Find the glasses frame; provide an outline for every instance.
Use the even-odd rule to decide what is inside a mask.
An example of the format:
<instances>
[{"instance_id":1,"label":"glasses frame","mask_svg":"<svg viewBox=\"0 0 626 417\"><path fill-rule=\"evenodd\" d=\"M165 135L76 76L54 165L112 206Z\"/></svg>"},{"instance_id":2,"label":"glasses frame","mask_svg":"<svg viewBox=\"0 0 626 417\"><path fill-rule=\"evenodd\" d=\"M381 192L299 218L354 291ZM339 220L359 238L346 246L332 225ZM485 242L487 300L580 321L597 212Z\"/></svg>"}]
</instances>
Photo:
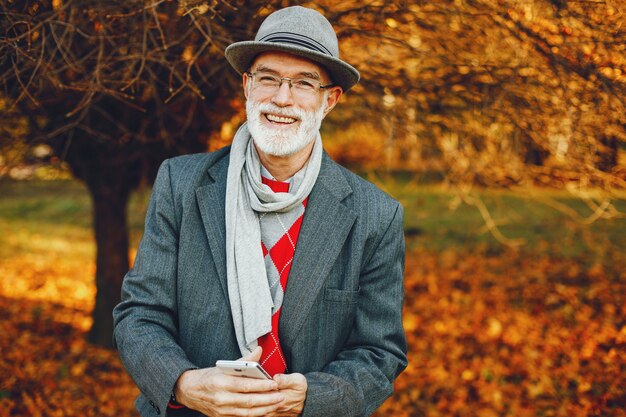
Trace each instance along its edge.
<instances>
[{"instance_id":1,"label":"glasses frame","mask_svg":"<svg viewBox=\"0 0 626 417\"><path fill-rule=\"evenodd\" d=\"M334 87L336 85L332 84L323 85L320 81L311 78L305 77L300 77L294 78L284 77L274 74L270 72L260 71L246 71L245 73L250 77L253 84L256 83L255 79L257 74L260 73L269 75L278 79L279 83L276 89L277 92L281 88L284 81L287 81L289 86L289 90L292 91L293 83L291 82L304 79L311 82L318 86L311 91L316 93L323 89ZM306 92L309 90L304 90L296 88L296 90Z\"/></svg>"}]
</instances>

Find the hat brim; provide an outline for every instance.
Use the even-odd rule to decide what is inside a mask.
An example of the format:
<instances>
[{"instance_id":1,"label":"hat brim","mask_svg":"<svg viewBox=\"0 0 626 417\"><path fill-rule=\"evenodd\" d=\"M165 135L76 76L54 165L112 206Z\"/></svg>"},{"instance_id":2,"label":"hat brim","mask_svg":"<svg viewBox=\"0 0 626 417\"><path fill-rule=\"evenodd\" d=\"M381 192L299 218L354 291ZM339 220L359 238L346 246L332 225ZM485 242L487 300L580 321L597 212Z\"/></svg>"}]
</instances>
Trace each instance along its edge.
<instances>
[{"instance_id":1,"label":"hat brim","mask_svg":"<svg viewBox=\"0 0 626 417\"><path fill-rule=\"evenodd\" d=\"M242 41L230 45L226 48L225 53L226 58L236 71L241 74L249 69L255 57L261 53L271 51L281 51L309 59L321 65L327 69L332 79L333 85L339 85L345 92L352 88L359 80L360 76L359 72L352 66L341 60L325 54L293 45L270 42L248 41Z\"/></svg>"}]
</instances>

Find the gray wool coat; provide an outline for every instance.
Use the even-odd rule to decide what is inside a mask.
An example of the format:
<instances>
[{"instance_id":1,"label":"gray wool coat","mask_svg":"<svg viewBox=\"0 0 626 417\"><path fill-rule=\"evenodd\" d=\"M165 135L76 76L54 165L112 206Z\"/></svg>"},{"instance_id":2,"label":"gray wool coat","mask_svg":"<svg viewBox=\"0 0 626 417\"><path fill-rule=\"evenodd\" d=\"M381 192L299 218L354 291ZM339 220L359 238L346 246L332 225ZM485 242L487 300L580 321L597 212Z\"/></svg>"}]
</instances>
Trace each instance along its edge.
<instances>
[{"instance_id":1,"label":"gray wool coat","mask_svg":"<svg viewBox=\"0 0 626 417\"><path fill-rule=\"evenodd\" d=\"M401 205L374 186L335 163L325 153L319 176L309 198L283 302L279 332L289 371L305 374L309 386L303 416L368 416L393 392L393 381L407 365L406 344L401 315L403 299L404 243L402 224L403 212ZM114 340L124 364L141 391L135 405L143 417L162 415L200 415L190 410L171 412L167 407L173 387L181 373L190 368L213 367L218 359L236 359L240 357L229 306L226 275L224 208L229 147L216 152L178 157L163 162L155 182L145 222L145 229L134 265L124 278L121 303L114 309Z\"/></svg>"}]
</instances>

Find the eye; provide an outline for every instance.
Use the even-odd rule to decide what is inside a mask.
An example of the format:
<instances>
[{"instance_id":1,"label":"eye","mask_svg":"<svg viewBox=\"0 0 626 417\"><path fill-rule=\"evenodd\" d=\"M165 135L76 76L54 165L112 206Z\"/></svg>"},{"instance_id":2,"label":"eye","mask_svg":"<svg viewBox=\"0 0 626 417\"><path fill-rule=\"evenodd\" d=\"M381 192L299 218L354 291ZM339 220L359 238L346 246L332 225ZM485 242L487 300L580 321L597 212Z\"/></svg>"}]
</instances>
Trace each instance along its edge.
<instances>
[{"instance_id":1,"label":"eye","mask_svg":"<svg viewBox=\"0 0 626 417\"><path fill-rule=\"evenodd\" d=\"M313 80L307 79L301 78L303 79L299 79L293 80L292 84L297 88L306 90L310 90L315 89L316 85L315 81Z\"/></svg>"},{"instance_id":2,"label":"eye","mask_svg":"<svg viewBox=\"0 0 626 417\"><path fill-rule=\"evenodd\" d=\"M258 82L263 84L270 85L278 84L280 80L276 77L268 74L257 74L257 78Z\"/></svg>"}]
</instances>

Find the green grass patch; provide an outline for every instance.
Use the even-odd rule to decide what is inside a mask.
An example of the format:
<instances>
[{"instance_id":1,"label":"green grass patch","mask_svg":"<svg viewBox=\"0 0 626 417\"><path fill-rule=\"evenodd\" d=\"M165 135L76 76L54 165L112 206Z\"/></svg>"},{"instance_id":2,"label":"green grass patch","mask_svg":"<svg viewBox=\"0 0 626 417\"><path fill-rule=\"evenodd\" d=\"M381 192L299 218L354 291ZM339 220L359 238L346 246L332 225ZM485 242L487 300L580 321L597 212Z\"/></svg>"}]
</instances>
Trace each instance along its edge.
<instances>
[{"instance_id":1,"label":"green grass patch","mask_svg":"<svg viewBox=\"0 0 626 417\"><path fill-rule=\"evenodd\" d=\"M405 210L405 226L409 245L437 252L454 249L485 253L501 253L506 247L502 242L521 240L525 242L520 248L525 251L546 253L567 257L581 255L610 263L611 254L626 247L626 218L618 216L601 216L594 220L594 215L598 213L589 203L564 191L539 189L525 190L474 190L469 193L470 203L456 190L439 185L417 185L408 178L369 178L403 203ZM91 202L86 187L78 181L67 180L37 181L0 181L0 227L8 232L0 234L0 242L4 242L0 251L0 256L10 256L6 239L13 238L12 249L29 250L29 236L41 234L68 237L77 241L92 240ZM137 245L142 232L150 190L143 189L132 196L128 211L128 221L131 234L131 245ZM613 212L626 213L626 200L619 198L610 201ZM487 227L489 217L493 222L494 228ZM602 204L602 198L595 197L596 204ZM481 215L480 204L484 205Z\"/></svg>"},{"instance_id":2,"label":"green grass patch","mask_svg":"<svg viewBox=\"0 0 626 417\"><path fill-rule=\"evenodd\" d=\"M522 243L519 248L530 253L538 252L567 257L582 256L606 257L626 246L626 198L608 198L600 194L584 199L566 191L545 189L489 190L474 189L464 194L460 190L440 185L417 185L407 179L385 178L369 178L401 202L405 209L405 227L410 245L436 251L463 248L471 251L500 252L509 244Z\"/></svg>"},{"instance_id":3,"label":"green grass patch","mask_svg":"<svg viewBox=\"0 0 626 417\"><path fill-rule=\"evenodd\" d=\"M53 224L58 222L69 223L82 227L90 227L90 209L89 196L85 187L79 182L66 180L54 181L5 181L0 182L0 217L7 221L17 220L30 222L36 225L47 223Z\"/></svg>"},{"instance_id":4,"label":"green grass patch","mask_svg":"<svg viewBox=\"0 0 626 417\"><path fill-rule=\"evenodd\" d=\"M51 249L47 246L54 244L56 238L75 243L74 250L78 252L88 250L94 243L92 209L91 199L85 185L76 180L41 180L23 181L1 180L0 185L0 259L12 256L16 253L38 253ZM143 231L143 224L149 196L149 190L143 189L133 194L128 209L128 222L132 246L137 245Z\"/></svg>"}]
</instances>

